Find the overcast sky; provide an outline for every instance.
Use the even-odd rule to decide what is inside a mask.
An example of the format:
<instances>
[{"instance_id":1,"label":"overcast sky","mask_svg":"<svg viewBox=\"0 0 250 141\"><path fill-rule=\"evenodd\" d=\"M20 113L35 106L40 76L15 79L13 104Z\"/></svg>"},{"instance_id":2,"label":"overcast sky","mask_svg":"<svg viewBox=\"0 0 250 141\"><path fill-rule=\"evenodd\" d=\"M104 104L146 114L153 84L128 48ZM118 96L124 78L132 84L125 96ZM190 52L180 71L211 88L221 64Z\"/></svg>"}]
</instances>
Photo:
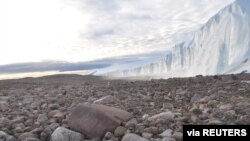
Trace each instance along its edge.
<instances>
[{"instance_id":1,"label":"overcast sky","mask_svg":"<svg viewBox=\"0 0 250 141\"><path fill-rule=\"evenodd\" d=\"M126 55L147 54L158 52L163 52L181 40L184 40L191 32L196 30L211 17L224 7L235 0L140 0L0 0L0 65L15 63L47 61L51 60L56 61L79 62L105 58L117 57Z\"/></svg>"}]
</instances>

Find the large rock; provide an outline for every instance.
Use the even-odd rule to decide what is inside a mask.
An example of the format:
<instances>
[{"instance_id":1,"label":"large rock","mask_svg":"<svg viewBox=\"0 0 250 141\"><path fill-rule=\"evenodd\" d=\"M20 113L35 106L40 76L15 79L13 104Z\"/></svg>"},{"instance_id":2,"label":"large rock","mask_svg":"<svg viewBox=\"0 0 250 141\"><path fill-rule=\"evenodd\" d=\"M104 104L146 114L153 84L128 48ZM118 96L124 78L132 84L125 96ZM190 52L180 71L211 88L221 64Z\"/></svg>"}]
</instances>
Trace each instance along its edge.
<instances>
[{"instance_id":1,"label":"large rock","mask_svg":"<svg viewBox=\"0 0 250 141\"><path fill-rule=\"evenodd\" d=\"M68 124L70 128L76 131L86 135L90 137L102 137L106 134L105 133L109 131L112 132L122 123L120 122L125 122L132 118L131 114L125 111L115 108L97 104L80 104L72 111L69 117Z\"/></svg>"},{"instance_id":2,"label":"large rock","mask_svg":"<svg viewBox=\"0 0 250 141\"><path fill-rule=\"evenodd\" d=\"M82 141L84 140L84 136L81 134L70 130L63 127L58 127L53 133L51 136L51 141Z\"/></svg>"},{"instance_id":3,"label":"large rock","mask_svg":"<svg viewBox=\"0 0 250 141\"><path fill-rule=\"evenodd\" d=\"M122 139L122 141L148 141L148 140L139 136L135 134L129 133L131 134L126 134Z\"/></svg>"}]
</instances>

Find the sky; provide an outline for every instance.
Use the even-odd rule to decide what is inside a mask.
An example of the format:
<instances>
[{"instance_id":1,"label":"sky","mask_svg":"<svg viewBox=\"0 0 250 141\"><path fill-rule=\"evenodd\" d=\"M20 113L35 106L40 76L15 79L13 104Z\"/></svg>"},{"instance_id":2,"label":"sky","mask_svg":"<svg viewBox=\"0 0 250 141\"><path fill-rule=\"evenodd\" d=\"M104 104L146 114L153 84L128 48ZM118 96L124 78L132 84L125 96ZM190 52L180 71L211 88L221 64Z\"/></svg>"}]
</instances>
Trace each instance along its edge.
<instances>
[{"instance_id":1,"label":"sky","mask_svg":"<svg viewBox=\"0 0 250 141\"><path fill-rule=\"evenodd\" d=\"M211 17L224 7L235 0L140 0L0 0L0 65L19 63L58 61L73 62L71 63L98 60L108 58L115 58L125 56L129 56L134 57L138 55L163 53L169 49L175 44L183 40L187 40L190 35L199 28Z\"/></svg>"}]
</instances>

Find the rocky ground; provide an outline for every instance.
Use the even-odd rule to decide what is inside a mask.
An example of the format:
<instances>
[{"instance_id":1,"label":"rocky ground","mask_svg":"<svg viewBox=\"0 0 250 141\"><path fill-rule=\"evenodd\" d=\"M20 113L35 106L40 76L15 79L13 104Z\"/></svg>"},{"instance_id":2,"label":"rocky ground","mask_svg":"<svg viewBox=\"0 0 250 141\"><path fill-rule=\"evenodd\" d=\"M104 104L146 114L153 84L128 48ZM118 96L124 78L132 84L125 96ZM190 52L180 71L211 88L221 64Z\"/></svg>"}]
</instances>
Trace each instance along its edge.
<instances>
[{"instance_id":1,"label":"rocky ground","mask_svg":"<svg viewBox=\"0 0 250 141\"><path fill-rule=\"evenodd\" d=\"M191 78L176 78L164 80L149 80L145 81L139 80L109 80L96 77L72 75L61 75L49 76L38 78L29 78L14 80L4 80L0 81L0 141L47 141L51 140L56 141L90 140L129 141L137 140L146 141L182 141L182 124L250 124L250 74L240 74L238 75L212 76L207 77L199 76ZM78 133L71 129L68 124L69 120L69 113L80 103L94 103L101 104L125 110L132 114L133 118L127 122L124 122L113 131L105 133L105 136L98 138L91 138L86 135ZM62 140L62 136L71 136ZM60 137L56 136L59 132Z\"/></svg>"}]
</instances>

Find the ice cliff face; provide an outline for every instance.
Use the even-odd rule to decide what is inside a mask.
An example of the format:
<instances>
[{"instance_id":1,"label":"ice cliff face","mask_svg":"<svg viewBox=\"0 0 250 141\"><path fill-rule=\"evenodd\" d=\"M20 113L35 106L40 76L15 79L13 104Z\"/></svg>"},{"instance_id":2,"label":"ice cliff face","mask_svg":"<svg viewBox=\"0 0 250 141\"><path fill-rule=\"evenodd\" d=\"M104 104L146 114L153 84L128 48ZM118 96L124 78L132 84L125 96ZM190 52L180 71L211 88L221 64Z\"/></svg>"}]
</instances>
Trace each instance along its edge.
<instances>
[{"instance_id":1,"label":"ice cliff face","mask_svg":"<svg viewBox=\"0 0 250 141\"><path fill-rule=\"evenodd\" d=\"M237 1L228 6L222 10L216 15L209 20L198 32L196 32L192 40L175 46L165 57L158 61L140 66L132 69L118 70L108 73L108 75L115 76L138 76L142 75L147 76L164 76L168 77L179 76L191 76L200 74L204 75L208 75L239 72L246 70L250 70L250 64L248 60L250 57L250 0L237 0Z\"/></svg>"}]
</instances>

